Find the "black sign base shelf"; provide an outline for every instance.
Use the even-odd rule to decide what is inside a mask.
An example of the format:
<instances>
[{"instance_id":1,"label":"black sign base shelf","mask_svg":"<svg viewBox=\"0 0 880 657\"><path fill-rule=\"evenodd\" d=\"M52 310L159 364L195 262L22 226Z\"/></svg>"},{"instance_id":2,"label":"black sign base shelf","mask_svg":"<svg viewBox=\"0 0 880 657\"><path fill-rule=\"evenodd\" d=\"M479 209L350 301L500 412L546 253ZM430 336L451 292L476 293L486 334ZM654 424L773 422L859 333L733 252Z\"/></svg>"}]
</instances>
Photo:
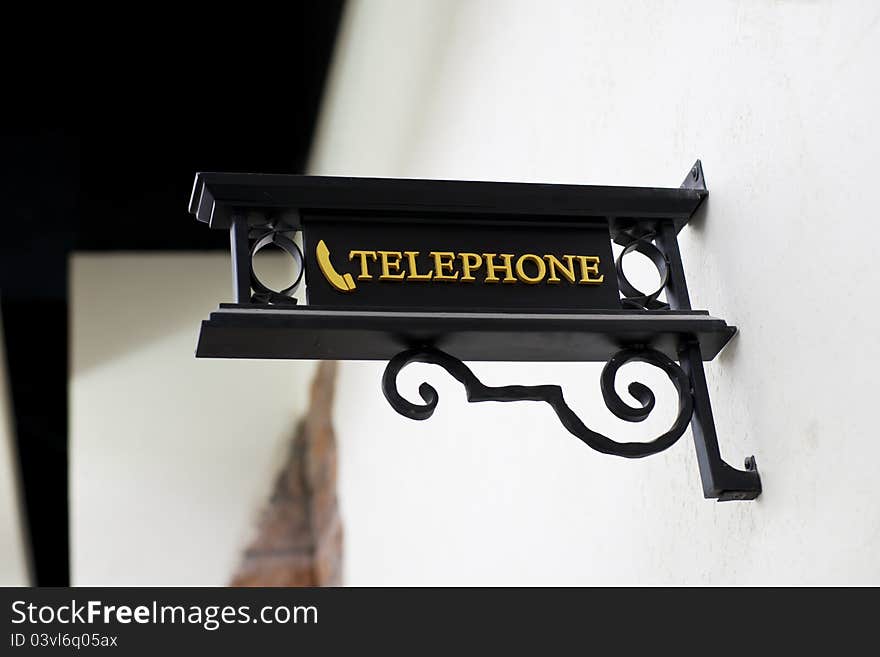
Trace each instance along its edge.
<instances>
[{"instance_id":1,"label":"black sign base shelf","mask_svg":"<svg viewBox=\"0 0 880 657\"><path fill-rule=\"evenodd\" d=\"M641 345L657 350L676 360L681 342L692 336L699 340L705 360L712 360L736 332L736 328L704 311L591 311L576 313L433 312L323 309L310 306L293 307L243 304L222 304L202 325L196 355L205 358L362 360L389 360L402 351L415 347L430 345L468 361L606 362L618 351L628 346Z\"/></svg>"},{"instance_id":2,"label":"black sign base shelf","mask_svg":"<svg viewBox=\"0 0 880 657\"><path fill-rule=\"evenodd\" d=\"M736 328L702 310L692 311L676 237L708 194L699 160L678 189L209 173L197 175L190 210L199 220L230 232L234 303L221 305L202 325L196 356L212 358L388 360L381 387L392 408L409 419L426 420L439 403L436 390L425 382L419 389L422 405L404 399L396 389L397 374L411 362L427 362L441 367L463 384L469 401L538 401L550 404L566 430L599 452L629 458L643 457L667 449L691 426L705 497L721 501L756 499L762 483L752 456L739 471L721 458L702 362L712 360L736 333ZM620 419L636 422L646 419L654 408L654 392L636 381L627 388L639 405L632 406L619 397L614 386L617 370L628 361L643 361L664 371L678 393L678 414L668 431L648 442L620 443L591 429L568 406L559 385L485 386L462 361L554 361L605 362L599 384L606 407ZM298 270L289 287L273 291L257 278L251 265L254 254L271 244L290 254ZM661 281L657 289L644 293L624 275L622 260L636 250L656 265ZM309 303L298 306L292 295L304 280ZM624 248L611 263L610 240Z\"/></svg>"}]
</instances>

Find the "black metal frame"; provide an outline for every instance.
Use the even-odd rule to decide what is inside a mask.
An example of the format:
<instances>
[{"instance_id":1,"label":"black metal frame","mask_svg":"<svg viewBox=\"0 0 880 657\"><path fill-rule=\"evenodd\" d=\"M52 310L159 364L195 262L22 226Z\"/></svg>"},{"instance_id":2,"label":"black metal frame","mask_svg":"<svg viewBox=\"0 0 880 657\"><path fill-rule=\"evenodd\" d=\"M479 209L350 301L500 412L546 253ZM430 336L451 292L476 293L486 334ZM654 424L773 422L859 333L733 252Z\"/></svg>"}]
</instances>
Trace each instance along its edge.
<instances>
[{"instance_id":1,"label":"black metal frame","mask_svg":"<svg viewBox=\"0 0 880 657\"><path fill-rule=\"evenodd\" d=\"M721 501L755 499L762 491L754 457L746 458L744 470L737 470L722 460L702 360L712 360L737 331L723 321L691 307L676 236L708 194L700 161L696 162L679 188L648 188L236 174L197 174L189 211L213 228L230 230L234 304L223 304L202 326L197 353L198 357L358 359L389 360L381 386L392 408L408 418L422 420L431 416L438 401L436 390L426 383L419 388L424 404L412 404L398 393L395 381L400 370L413 361L440 365L465 386L469 401L544 401L552 407L567 430L599 452L635 459L668 449L691 425L705 497ZM301 212L342 212L369 222L377 217L398 216L417 221L468 221L537 224L537 220L576 225L603 223L614 241L625 247L616 262L621 302L620 310L572 312L471 312L414 309L403 312L380 308L363 310L297 306L291 296L300 278L282 291L269 290L253 275L252 258L259 246L274 242L302 262L302 254L288 236L302 229ZM636 359L663 369L679 393L679 411L670 429L650 442L620 443L592 430L566 405L559 385L486 387L461 360L566 361L605 361L600 385L606 405L620 419L636 422L646 419L654 407L654 393L641 383L631 383L629 391L641 406L630 407L614 391L614 379L619 366ZM660 272L661 286L647 294L634 287L623 273L622 259L634 250L649 257Z\"/></svg>"}]
</instances>

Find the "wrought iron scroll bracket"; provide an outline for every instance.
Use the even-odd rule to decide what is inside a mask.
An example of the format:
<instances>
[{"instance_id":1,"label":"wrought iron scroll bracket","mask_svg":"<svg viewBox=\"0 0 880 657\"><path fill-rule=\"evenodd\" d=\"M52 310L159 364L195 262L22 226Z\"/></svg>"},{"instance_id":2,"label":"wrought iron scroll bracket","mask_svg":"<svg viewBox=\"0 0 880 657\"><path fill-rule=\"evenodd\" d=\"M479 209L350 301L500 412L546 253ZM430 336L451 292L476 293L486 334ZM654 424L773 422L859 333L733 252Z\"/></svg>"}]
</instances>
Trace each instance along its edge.
<instances>
[{"instance_id":1,"label":"wrought iron scroll bracket","mask_svg":"<svg viewBox=\"0 0 880 657\"><path fill-rule=\"evenodd\" d=\"M401 352L388 363L382 381L384 396L397 412L412 419L424 420L432 415L439 401L436 389L424 382L418 390L425 404L414 404L399 395L396 383L398 374L408 363L421 362L439 365L464 385L468 401L543 401L551 406L567 430L597 451L629 458L638 458L657 453L673 445L691 424L704 496L722 501L756 499L763 489L754 456L745 458L744 471L725 463L721 455L710 402L700 343L696 338L683 338L678 350L679 365L662 353L643 346L624 349L613 356L602 371L601 388L606 406L619 418L634 422L646 419L654 406L654 393L638 381L629 385L629 391L642 405L637 408L629 406L615 393L614 382L617 371L625 362L644 361L662 369L673 383L679 395L678 414L669 430L652 441L644 443L620 443L588 428L566 403L560 387L555 385L523 386L485 386L460 359L428 346ZM677 239L677 228L672 220L615 220L611 222L612 238L625 248L615 263L624 307L637 310L690 310L691 306ZM638 251L652 260L660 275L660 286L652 292L644 293L630 283L623 272L622 259L632 251ZM707 193L702 167L699 159L688 173L681 187ZM665 290L666 302L658 300Z\"/></svg>"},{"instance_id":2,"label":"wrought iron scroll bracket","mask_svg":"<svg viewBox=\"0 0 880 657\"><path fill-rule=\"evenodd\" d=\"M641 405L634 408L620 398L615 389L616 375L621 366L629 362L641 361L652 365L664 371L678 392L678 411L672 426L665 432L650 442L621 443L590 429L566 403L559 385L524 386L520 385L488 386L482 383L462 361L432 347L426 346L401 352L389 362L383 375L382 386L385 397L394 410L410 419L425 420L433 415L439 399L436 389L427 383L422 383L418 391L425 404L415 404L402 397L397 388L397 378L401 370L411 363L418 362L438 365L463 384L469 402L493 401L502 402L525 401L542 401L551 406L566 429L596 451L628 458L639 458L658 453L673 445L686 430L693 411L693 399L687 374L673 361L663 353L651 349L639 348L621 350L608 361L601 375L601 390L606 406L619 418L633 423L647 419L654 407L655 401L654 393L644 384L633 382L627 387L630 393Z\"/></svg>"},{"instance_id":3,"label":"wrought iron scroll bracket","mask_svg":"<svg viewBox=\"0 0 880 657\"><path fill-rule=\"evenodd\" d=\"M541 401L551 406L566 429L593 449L602 453L631 458L639 458L655 454L672 446L691 424L693 432L705 497L721 501L754 499L761 493L761 483L754 457L747 457L744 472L733 468L721 458L702 367L702 359L698 342L684 345L680 353L681 367L661 352L644 348L625 349L614 355L604 368L601 377L601 391L607 408L621 419L633 422L645 420L654 408L655 398L651 390L639 382L630 383L628 390L640 403L640 407L632 407L621 399L615 389L615 378L620 367L628 362L641 361L658 367L666 373L678 393L678 411L672 427L650 442L621 443L589 428L565 401L561 387L557 385L524 386L520 385L488 386L481 382L463 362L446 353L429 346L419 347L402 352L389 361L382 378L383 393L394 410L412 420L426 420L433 415L439 400L437 390L425 382L420 385L419 392L424 404L415 404L406 399L398 392L397 379L402 369L415 362L439 365L463 385L469 402L494 401L498 402Z\"/></svg>"}]
</instances>

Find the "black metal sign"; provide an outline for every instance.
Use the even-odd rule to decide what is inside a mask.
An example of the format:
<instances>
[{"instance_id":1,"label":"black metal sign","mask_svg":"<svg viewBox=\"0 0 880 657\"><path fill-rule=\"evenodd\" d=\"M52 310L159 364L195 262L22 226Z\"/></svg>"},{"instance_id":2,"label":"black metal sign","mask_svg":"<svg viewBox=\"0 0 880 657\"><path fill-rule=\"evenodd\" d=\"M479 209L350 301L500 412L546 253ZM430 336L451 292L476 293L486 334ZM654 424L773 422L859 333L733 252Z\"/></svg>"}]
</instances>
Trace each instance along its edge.
<instances>
[{"instance_id":1,"label":"black metal sign","mask_svg":"<svg viewBox=\"0 0 880 657\"><path fill-rule=\"evenodd\" d=\"M437 391L426 382L420 388L421 404L407 400L397 391L396 376L412 361L440 365L464 386L469 401L539 401L550 405L567 431L598 452L630 458L645 457L671 447L691 427L705 496L722 500L752 500L762 492L754 457L746 458L744 471L734 468L721 458L703 365L716 356L737 330L703 310L692 310L676 236L708 194L699 160L679 188L651 188L207 173L197 175L189 210L201 221L230 232L234 303L221 305L202 326L197 351L199 357L248 358L371 359L389 360L381 385L386 399L398 413L415 420L429 419L438 403ZM678 394L678 412L667 431L644 442L621 443L594 430L568 406L559 385L486 386L464 365L465 360L605 362L599 386L606 406L618 418L636 423L647 418L655 406L654 392L638 381L627 388L637 405L622 399L615 387L616 372L628 362L642 361L663 370ZM286 288L271 289L253 272L252 257L273 243L291 255L296 273ZM649 258L659 270L660 286L646 292L635 287L623 273L623 260L634 250ZM297 304L293 296L305 284L307 304ZM611 241L622 247L612 260Z\"/></svg>"},{"instance_id":2,"label":"black metal sign","mask_svg":"<svg viewBox=\"0 0 880 657\"><path fill-rule=\"evenodd\" d=\"M607 223L576 227L555 224L550 220L498 220L486 223L406 217L393 220L383 217L361 218L303 214L302 221L306 255L306 279L309 305L346 308L446 309L542 309L546 310L621 309Z\"/></svg>"}]
</instances>

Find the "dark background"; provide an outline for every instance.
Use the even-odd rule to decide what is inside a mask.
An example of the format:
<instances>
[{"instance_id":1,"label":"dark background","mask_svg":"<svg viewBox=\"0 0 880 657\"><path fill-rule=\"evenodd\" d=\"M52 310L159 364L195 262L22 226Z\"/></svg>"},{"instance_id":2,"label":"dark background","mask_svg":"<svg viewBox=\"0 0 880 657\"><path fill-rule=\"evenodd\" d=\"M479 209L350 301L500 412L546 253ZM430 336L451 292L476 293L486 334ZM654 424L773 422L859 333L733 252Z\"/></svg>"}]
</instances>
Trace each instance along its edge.
<instances>
[{"instance_id":1,"label":"dark background","mask_svg":"<svg viewBox=\"0 0 880 657\"><path fill-rule=\"evenodd\" d=\"M344 1L325 0L285 5L283 13L212 23L203 18L188 24L179 17L130 10L128 17L102 12L99 24L78 12L67 17L53 10L43 17L8 15L2 54L7 71L0 124L0 198L4 201L0 242L0 296L11 395L35 578L39 586L69 584L67 443L68 305L67 260L71 251L163 251L224 249L229 236L206 229L185 212L196 170L302 173L305 168Z\"/></svg>"}]
</instances>

